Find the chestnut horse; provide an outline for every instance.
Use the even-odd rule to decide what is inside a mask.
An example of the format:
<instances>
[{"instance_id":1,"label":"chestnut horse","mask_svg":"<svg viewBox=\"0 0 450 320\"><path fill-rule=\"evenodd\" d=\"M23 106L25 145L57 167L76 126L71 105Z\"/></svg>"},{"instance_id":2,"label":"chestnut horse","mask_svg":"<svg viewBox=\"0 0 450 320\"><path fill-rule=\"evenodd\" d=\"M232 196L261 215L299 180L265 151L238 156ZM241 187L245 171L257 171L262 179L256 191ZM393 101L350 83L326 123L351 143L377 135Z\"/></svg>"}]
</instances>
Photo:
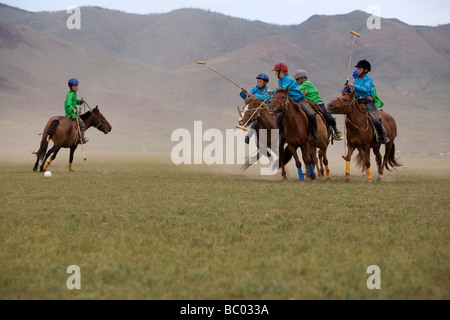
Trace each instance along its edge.
<instances>
[{"instance_id":1,"label":"chestnut horse","mask_svg":"<svg viewBox=\"0 0 450 320\"><path fill-rule=\"evenodd\" d=\"M69 167L69 171L74 171L72 165L74 153L80 141L78 129L74 124L72 120L65 116L56 116L49 119L44 129L39 151L32 153L37 155L37 159L33 169L36 173L40 161L42 161L40 168L40 172L46 171L48 167L56 157L61 148L70 148ZM110 124L100 112L97 105L92 111L89 111L79 117L85 122L85 130L91 127L96 127L97 129L105 134L109 133L112 129ZM50 138L53 142L53 147L47 152L48 145ZM47 161L51 154L53 156Z\"/></svg>"},{"instance_id":2,"label":"chestnut horse","mask_svg":"<svg viewBox=\"0 0 450 320\"><path fill-rule=\"evenodd\" d=\"M365 166L367 179L366 182L372 182L372 175L370 165L370 150L373 149L376 159L379 175L376 181L382 181L385 167L389 171L391 171L390 166L394 169L401 165L395 155L395 146L394 141L397 135L397 127L394 118L389 114L385 112L378 112L381 116L383 125L385 128L390 141L385 147L385 154L383 160L380 151L381 143L376 141L375 133L367 112L358 103L355 98L355 92L349 94L342 90L342 96L330 102L327 106L328 111L332 114L342 114L346 116L348 148L347 156L343 157L346 162L346 182L351 181L350 168L351 157L355 149L359 149L359 154L357 158L357 164L361 167Z\"/></svg>"},{"instance_id":3,"label":"chestnut horse","mask_svg":"<svg viewBox=\"0 0 450 320\"><path fill-rule=\"evenodd\" d=\"M256 142L258 150L260 146L259 141L261 139L260 132L261 129L266 130L267 134L265 136L266 141L261 141L267 148L271 148L273 138L278 139L279 138L277 125L276 124L276 118L268 112L269 107L265 104L261 105L261 99L254 97L247 97L245 100L246 107L244 109L244 113L239 121L241 126L248 123L251 123L256 120L258 121L255 131L256 135ZM246 157L246 163L240 168L244 172L254 163L260 159L261 153L265 150L259 150L258 152L255 159L250 159L250 157ZM284 150L285 159L291 159L292 157L288 149ZM277 136L272 138L272 134L271 130L277 130ZM270 152L267 150L264 155L270 158ZM281 166L280 161L277 165ZM271 151L277 152L277 150L273 150ZM290 160L286 160L287 163Z\"/></svg>"},{"instance_id":4,"label":"chestnut horse","mask_svg":"<svg viewBox=\"0 0 450 320\"><path fill-rule=\"evenodd\" d=\"M304 182L304 176L301 167L301 161L300 161L297 153L297 149L300 148L302 152L302 158L309 172L312 181L318 180L314 170L314 166L311 157L311 151L308 128L308 121L306 116L302 110L299 104L295 103L289 95L289 88L285 89L277 89L276 93L269 107L270 111L274 114L283 113L283 136L288 146L289 151L294 157L298 171L300 181ZM280 158L280 163L285 163L284 154L284 143L281 143L279 152ZM286 174L284 165L282 167L282 172L283 180L287 180Z\"/></svg>"}]
</instances>

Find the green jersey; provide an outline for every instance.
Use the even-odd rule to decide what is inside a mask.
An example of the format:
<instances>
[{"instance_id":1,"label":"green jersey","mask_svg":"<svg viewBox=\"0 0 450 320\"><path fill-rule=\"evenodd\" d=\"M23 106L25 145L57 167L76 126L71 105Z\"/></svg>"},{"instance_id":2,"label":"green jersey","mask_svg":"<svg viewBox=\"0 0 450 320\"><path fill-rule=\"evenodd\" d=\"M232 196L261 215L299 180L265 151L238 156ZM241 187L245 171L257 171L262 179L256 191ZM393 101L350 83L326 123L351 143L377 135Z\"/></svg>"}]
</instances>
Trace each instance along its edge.
<instances>
[{"instance_id":1,"label":"green jersey","mask_svg":"<svg viewBox=\"0 0 450 320\"><path fill-rule=\"evenodd\" d=\"M77 105L81 105L82 104L81 99L78 99L75 91L70 90L67 94L66 99L64 105L65 110L65 114L70 118L68 119L75 119L77 116L79 112ZM77 110L77 113L74 112L74 110Z\"/></svg>"},{"instance_id":2,"label":"green jersey","mask_svg":"<svg viewBox=\"0 0 450 320\"><path fill-rule=\"evenodd\" d=\"M374 103L377 108L381 108L385 105L384 104L379 98L377 94L375 86L374 87L375 94L373 96Z\"/></svg>"},{"instance_id":3,"label":"green jersey","mask_svg":"<svg viewBox=\"0 0 450 320\"><path fill-rule=\"evenodd\" d=\"M309 81L304 81L299 87L302 92L304 92L306 91L305 95L306 97L311 103L316 104L319 102L324 102L322 98L319 95L319 93L316 87Z\"/></svg>"}]
</instances>

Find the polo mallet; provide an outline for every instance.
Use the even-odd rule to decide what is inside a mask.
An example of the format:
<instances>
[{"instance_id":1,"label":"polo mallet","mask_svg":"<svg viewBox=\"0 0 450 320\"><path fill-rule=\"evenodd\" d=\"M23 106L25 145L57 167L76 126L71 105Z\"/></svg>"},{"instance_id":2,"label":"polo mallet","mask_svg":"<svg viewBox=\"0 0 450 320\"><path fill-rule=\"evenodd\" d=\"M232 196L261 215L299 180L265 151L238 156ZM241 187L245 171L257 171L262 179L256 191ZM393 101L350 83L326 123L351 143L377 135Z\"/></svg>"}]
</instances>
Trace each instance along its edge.
<instances>
[{"instance_id":1,"label":"polo mallet","mask_svg":"<svg viewBox=\"0 0 450 320\"><path fill-rule=\"evenodd\" d=\"M84 157L84 161L86 161L86 158L85 151L82 139L80 127L79 123L78 114L76 118L77 120L78 130L80 138L80 142L82 147Z\"/></svg>"},{"instance_id":2,"label":"polo mallet","mask_svg":"<svg viewBox=\"0 0 450 320\"><path fill-rule=\"evenodd\" d=\"M197 64L203 65L213 71L227 80L235 85L242 90L244 88L242 87L230 79L220 73L207 65L205 61L197 61Z\"/></svg>"},{"instance_id":3,"label":"polo mallet","mask_svg":"<svg viewBox=\"0 0 450 320\"><path fill-rule=\"evenodd\" d=\"M349 63L347 77L346 85L348 85L350 73L351 64L352 56L354 45L356 38L356 37L360 37L362 36L354 31L350 31L350 33L354 35L353 40L351 51L351 53Z\"/></svg>"}]
</instances>

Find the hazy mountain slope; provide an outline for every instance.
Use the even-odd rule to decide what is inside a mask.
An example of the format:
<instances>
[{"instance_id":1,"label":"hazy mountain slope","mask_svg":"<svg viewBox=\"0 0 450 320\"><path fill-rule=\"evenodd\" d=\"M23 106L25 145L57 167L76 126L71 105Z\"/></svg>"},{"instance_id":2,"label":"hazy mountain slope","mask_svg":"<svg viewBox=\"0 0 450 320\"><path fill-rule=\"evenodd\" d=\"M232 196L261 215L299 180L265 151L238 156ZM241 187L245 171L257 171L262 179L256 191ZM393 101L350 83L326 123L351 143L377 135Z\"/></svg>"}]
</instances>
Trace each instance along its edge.
<instances>
[{"instance_id":1,"label":"hazy mountain slope","mask_svg":"<svg viewBox=\"0 0 450 320\"><path fill-rule=\"evenodd\" d=\"M327 102L339 95L346 78L352 38L350 29L361 33L362 37L357 39L353 56L352 68L359 59L369 59L373 65L373 76L380 96L386 105L385 109L397 118L399 130L399 150L406 152L433 153L449 150L450 125L447 120L450 114L446 105L450 87L450 53L449 24L435 28L410 26L394 19L382 19L381 30L368 30L365 23L369 15L360 11L334 16L313 16L302 24L286 27L234 18L215 13L192 9L177 10L166 14L138 15L92 7L81 8L81 30L68 30L65 23L69 15L65 12L47 12L31 13L0 4L0 97L2 113L0 119L0 140L6 148L30 151L38 142L37 133L41 131L48 117L63 112L62 106L67 90L67 80L75 75L81 82L79 96L87 99L91 106L98 104L113 126L113 132L107 136L94 132L90 143L92 150L130 152L152 151L169 152L173 144L170 140L171 133L177 128L192 128L194 120L204 120L204 128L233 128L237 119L236 105L242 105L243 101L239 96L240 89L195 61L204 60L212 67L247 89L255 85L255 76L262 71L269 74L271 87L276 88L278 84L272 69L276 62L284 62L289 66L291 75L298 69L305 68ZM342 128L343 117L337 117Z\"/></svg>"}]
</instances>

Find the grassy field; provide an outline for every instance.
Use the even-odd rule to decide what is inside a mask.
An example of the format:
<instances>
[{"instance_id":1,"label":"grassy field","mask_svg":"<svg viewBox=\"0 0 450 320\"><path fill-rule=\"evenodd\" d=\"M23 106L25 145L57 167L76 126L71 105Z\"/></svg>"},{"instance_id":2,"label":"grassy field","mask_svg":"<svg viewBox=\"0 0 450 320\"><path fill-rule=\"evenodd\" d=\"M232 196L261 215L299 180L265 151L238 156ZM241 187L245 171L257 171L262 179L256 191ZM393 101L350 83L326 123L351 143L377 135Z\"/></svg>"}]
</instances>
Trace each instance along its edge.
<instances>
[{"instance_id":1,"label":"grassy field","mask_svg":"<svg viewBox=\"0 0 450 320\"><path fill-rule=\"evenodd\" d=\"M449 256L450 160L401 160L406 165L396 172L386 173L386 182L366 184L363 176L355 175L353 183L345 183L343 174L336 175L333 181L307 182L301 185L292 174L289 182L281 182L279 177L263 177L253 173L242 175L234 167L226 169L202 166L175 166L168 159L145 156L92 156L84 163L78 154L74 166L76 172L68 173L65 155L58 158L50 168L54 175L49 180L31 170L33 162L5 160L0 163L0 299L192 299L196 300L223 299L289 300L295 299L450 299ZM69 276L66 272L69 265L78 265L81 271L81 290L69 290L65 284ZM366 271L370 265L379 265L381 272L381 290L369 290L366 285L369 275Z\"/></svg>"}]
</instances>

